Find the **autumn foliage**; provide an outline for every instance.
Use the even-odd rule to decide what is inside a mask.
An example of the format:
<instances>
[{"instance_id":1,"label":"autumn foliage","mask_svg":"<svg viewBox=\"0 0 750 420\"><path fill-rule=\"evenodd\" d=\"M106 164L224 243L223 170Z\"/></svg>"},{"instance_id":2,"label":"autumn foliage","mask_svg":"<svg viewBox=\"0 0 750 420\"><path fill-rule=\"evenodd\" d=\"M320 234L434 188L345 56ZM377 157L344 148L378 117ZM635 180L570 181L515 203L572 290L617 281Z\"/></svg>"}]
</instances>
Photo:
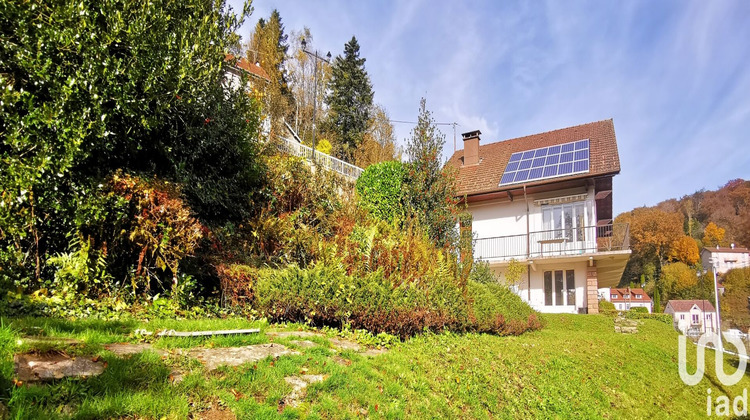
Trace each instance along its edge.
<instances>
[{"instance_id":1,"label":"autumn foliage","mask_svg":"<svg viewBox=\"0 0 750 420\"><path fill-rule=\"evenodd\" d=\"M704 231L703 240L703 246L708 247L725 246L726 244L725 238L726 230L717 226L714 222L710 222L706 227Z\"/></svg>"},{"instance_id":2,"label":"autumn foliage","mask_svg":"<svg viewBox=\"0 0 750 420\"><path fill-rule=\"evenodd\" d=\"M679 261L689 265L696 265L700 260L700 256L697 241L689 236L684 235L672 243L668 258L672 261Z\"/></svg>"}]
</instances>

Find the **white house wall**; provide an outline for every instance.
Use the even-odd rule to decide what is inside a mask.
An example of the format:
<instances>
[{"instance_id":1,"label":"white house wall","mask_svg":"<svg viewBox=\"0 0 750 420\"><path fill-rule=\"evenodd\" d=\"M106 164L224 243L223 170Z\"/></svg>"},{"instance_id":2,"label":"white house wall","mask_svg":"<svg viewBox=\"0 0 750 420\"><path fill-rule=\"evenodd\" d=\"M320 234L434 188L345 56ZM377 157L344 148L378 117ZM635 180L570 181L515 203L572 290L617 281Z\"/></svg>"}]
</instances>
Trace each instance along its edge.
<instances>
[{"instance_id":1,"label":"white house wall","mask_svg":"<svg viewBox=\"0 0 750 420\"><path fill-rule=\"evenodd\" d=\"M750 255L747 253L734 252L734 253L711 251L705 248L701 254L702 264L705 270L711 270L712 265L711 260L712 258L717 260L717 272L722 274L734 268L750 267Z\"/></svg>"},{"instance_id":2,"label":"white house wall","mask_svg":"<svg viewBox=\"0 0 750 420\"><path fill-rule=\"evenodd\" d=\"M522 195L518 195L512 201L496 201L471 205L467 208L473 217L472 230L477 239L527 234L526 215L526 201ZM587 196L585 201L587 208L587 213L593 216L586 223L590 226L596 225L596 221L594 201L594 193L593 188L586 192L581 189L562 190L551 194L535 195L528 195L529 215L529 224L528 228L530 232L541 231L545 230L543 223L542 207L534 204L535 199L560 197L587 192Z\"/></svg>"},{"instance_id":3,"label":"white house wall","mask_svg":"<svg viewBox=\"0 0 750 420\"><path fill-rule=\"evenodd\" d=\"M514 288L519 296L537 311L547 313L578 313L580 308L587 308L586 293L586 278L587 262L582 262L547 264L536 264L536 271L530 267L527 272L523 274L519 284ZM546 306L544 292L544 271L574 270L576 302L574 306L570 305L562 306ZM496 275L500 277L501 281L506 282L505 273L506 267L500 267L494 269ZM530 281L531 287L530 294L528 289L529 281L528 272L532 275Z\"/></svg>"}]
</instances>

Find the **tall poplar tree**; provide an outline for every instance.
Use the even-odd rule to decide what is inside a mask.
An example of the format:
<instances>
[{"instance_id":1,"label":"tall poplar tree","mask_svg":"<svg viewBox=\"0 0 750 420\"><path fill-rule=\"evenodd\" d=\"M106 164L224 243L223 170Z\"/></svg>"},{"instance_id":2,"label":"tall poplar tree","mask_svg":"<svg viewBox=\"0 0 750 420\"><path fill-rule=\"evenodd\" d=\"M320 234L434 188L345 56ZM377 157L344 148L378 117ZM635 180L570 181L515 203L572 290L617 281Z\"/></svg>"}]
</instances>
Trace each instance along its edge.
<instances>
[{"instance_id":1,"label":"tall poplar tree","mask_svg":"<svg viewBox=\"0 0 750 420\"><path fill-rule=\"evenodd\" d=\"M337 56L332 66L326 102L329 106L328 129L336 135L338 144L337 154L340 158L351 161L357 148L361 143L368 126L373 99L373 92L371 82L364 65L366 59L360 57L360 47L354 35L351 40L345 44L343 56Z\"/></svg>"}]
</instances>

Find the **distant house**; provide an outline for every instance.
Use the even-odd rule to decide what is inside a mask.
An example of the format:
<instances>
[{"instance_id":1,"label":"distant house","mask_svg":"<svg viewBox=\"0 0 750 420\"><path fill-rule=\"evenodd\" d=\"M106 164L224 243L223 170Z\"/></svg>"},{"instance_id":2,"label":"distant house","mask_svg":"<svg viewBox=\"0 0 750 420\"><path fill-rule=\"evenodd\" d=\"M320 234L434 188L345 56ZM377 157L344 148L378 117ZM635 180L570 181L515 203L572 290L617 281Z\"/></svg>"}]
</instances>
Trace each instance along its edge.
<instances>
[{"instance_id":1,"label":"distant house","mask_svg":"<svg viewBox=\"0 0 750 420\"><path fill-rule=\"evenodd\" d=\"M704 300L669 300L663 312L672 315L675 329L685 334L691 331L702 333L711 332L716 332L716 312L711 302Z\"/></svg>"},{"instance_id":2,"label":"distant house","mask_svg":"<svg viewBox=\"0 0 750 420\"><path fill-rule=\"evenodd\" d=\"M653 310L653 300L647 295L643 289L639 288L610 288L608 295L605 295L605 299L614 304L616 310L629 310L635 307L643 307L647 308L650 314Z\"/></svg>"},{"instance_id":3,"label":"distant house","mask_svg":"<svg viewBox=\"0 0 750 420\"><path fill-rule=\"evenodd\" d=\"M270 78L263 68L258 65L251 62L244 58L237 58L231 54L226 54L225 59L227 66L226 77L231 85L235 86L240 82L242 74L248 75L251 86L255 86L259 83L266 83L270 82Z\"/></svg>"},{"instance_id":4,"label":"distant house","mask_svg":"<svg viewBox=\"0 0 750 420\"><path fill-rule=\"evenodd\" d=\"M540 312L571 313L598 313L598 288L616 286L630 257L628 224L613 224L612 205L612 178L620 172L620 164L612 119L481 145L480 131L463 133L464 148L455 152L447 163L457 170L457 198L466 204L473 218L470 227L475 238L474 259L486 261L494 272L502 277L512 260L520 262L529 267L515 289L519 296Z\"/></svg>"},{"instance_id":5,"label":"distant house","mask_svg":"<svg viewBox=\"0 0 750 420\"><path fill-rule=\"evenodd\" d=\"M251 62L244 58L237 58L231 54L225 54L225 61L226 65L225 70L225 78L224 82L227 87L234 89L239 88L243 74L248 75L247 79L248 87L253 91L257 91L263 86L270 83L270 78L263 68L258 65ZM271 128L270 120L267 115L264 115L261 123L261 133L267 136Z\"/></svg>"},{"instance_id":6,"label":"distant house","mask_svg":"<svg viewBox=\"0 0 750 420\"><path fill-rule=\"evenodd\" d=\"M702 248L701 257L703 268L708 271L712 270L712 264L716 264L717 274L721 275L734 268L750 267L750 250L743 247L736 247L734 243L729 247Z\"/></svg>"}]
</instances>

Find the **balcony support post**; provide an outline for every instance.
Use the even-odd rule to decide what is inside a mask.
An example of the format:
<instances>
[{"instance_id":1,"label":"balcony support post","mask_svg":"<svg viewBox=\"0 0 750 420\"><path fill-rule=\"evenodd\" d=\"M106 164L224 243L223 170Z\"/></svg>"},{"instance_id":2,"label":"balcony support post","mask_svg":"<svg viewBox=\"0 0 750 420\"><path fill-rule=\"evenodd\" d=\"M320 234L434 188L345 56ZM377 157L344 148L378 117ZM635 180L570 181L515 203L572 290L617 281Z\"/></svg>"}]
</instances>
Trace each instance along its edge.
<instances>
[{"instance_id":1,"label":"balcony support post","mask_svg":"<svg viewBox=\"0 0 750 420\"><path fill-rule=\"evenodd\" d=\"M599 314L598 297L598 276L597 272L596 261L591 260L590 265L586 269L586 287L587 309L587 313L592 314Z\"/></svg>"}]
</instances>

